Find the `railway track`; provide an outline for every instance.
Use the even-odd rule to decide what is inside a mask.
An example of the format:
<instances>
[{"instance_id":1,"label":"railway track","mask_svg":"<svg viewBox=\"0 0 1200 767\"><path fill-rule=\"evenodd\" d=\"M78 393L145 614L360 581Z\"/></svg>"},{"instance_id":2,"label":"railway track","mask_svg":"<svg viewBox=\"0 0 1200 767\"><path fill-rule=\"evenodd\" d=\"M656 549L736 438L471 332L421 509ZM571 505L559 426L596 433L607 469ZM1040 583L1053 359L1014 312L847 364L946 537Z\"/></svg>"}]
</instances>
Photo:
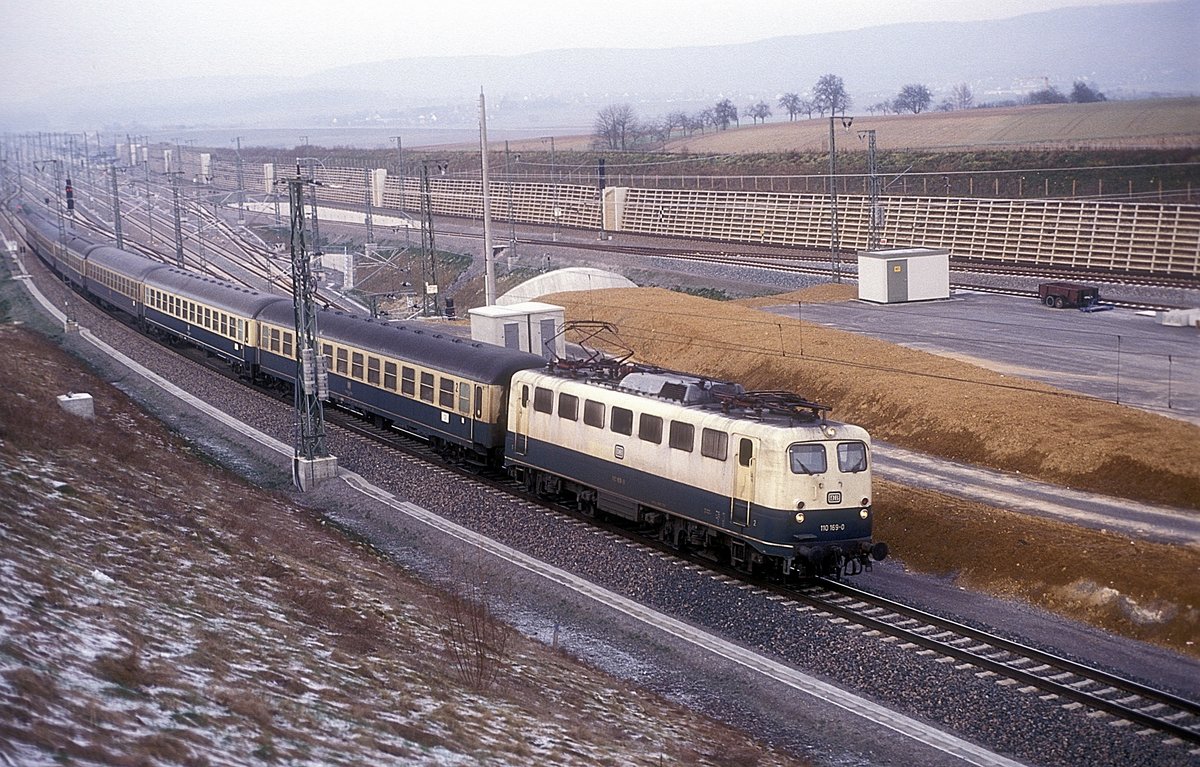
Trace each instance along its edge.
<instances>
[{"instance_id":1,"label":"railway track","mask_svg":"<svg viewBox=\"0 0 1200 767\"><path fill-rule=\"evenodd\" d=\"M1200 746L1200 703L983 631L864 591L844 583L823 579L790 595L812 608L829 612L833 620L851 621L870 631L922 648L919 652L950 659L961 670L1000 679L999 684L1020 684L1022 692L1042 691L1043 701L1065 700L1064 708L1086 708L1115 716L1114 726L1126 722L1142 727L1144 735L1158 732L1174 743Z\"/></svg>"},{"instance_id":2,"label":"railway track","mask_svg":"<svg viewBox=\"0 0 1200 767\"><path fill-rule=\"evenodd\" d=\"M877 636L881 642L899 642L938 663L955 662L954 670L996 680L1002 686L1020 685L1018 692L1043 692L1039 697L1049 705L1059 705L1082 716L1098 711L1114 717L1113 726L1128 722L1143 729L1137 734L1158 734L1168 743L1200 752L1200 704L983 631L830 580L794 587L759 581L705 559L682 554L655 540L642 537L623 526L595 520L568 506L516 493L520 501L537 504L548 513L580 519L624 540L628 545L651 549L683 566L711 572L713 579L736 581L740 587L770 591L769 599L815 614L833 623L863 628L863 636ZM330 410L330 422L342 429L458 474L460 481L513 494L517 485L506 476L482 475L439 458L428 444L404 433L365 423L354 414ZM237 379L231 371L197 355L188 358L208 370ZM286 402L291 396L277 391L263 394Z\"/></svg>"},{"instance_id":3,"label":"railway track","mask_svg":"<svg viewBox=\"0 0 1200 767\"><path fill-rule=\"evenodd\" d=\"M331 421L347 431L458 474L463 482L479 484L541 506L546 512L585 521L628 544L674 559L682 566L708 569L714 578L768 591L786 606L815 613L833 623L862 628L865 634L912 649L936 662L953 662L957 671L995 680L1001 686L1016 686L1021 693L1039 692L1042 700L1085 715L1098 711L1113 717L1113 727L1127 723L1141 728L1138 735L1158 734L1168 744L1200 750L1200 703L943 617L866 592L842 582L822 579L796 586L763 581L704 558L680 552L660 542L637 534L626 526L593 518L570 506L528 495L519 485L503 475L483 475L443 459L417 437L357 420L353 413L334 413Z\"/></svg>"}]
</instances>

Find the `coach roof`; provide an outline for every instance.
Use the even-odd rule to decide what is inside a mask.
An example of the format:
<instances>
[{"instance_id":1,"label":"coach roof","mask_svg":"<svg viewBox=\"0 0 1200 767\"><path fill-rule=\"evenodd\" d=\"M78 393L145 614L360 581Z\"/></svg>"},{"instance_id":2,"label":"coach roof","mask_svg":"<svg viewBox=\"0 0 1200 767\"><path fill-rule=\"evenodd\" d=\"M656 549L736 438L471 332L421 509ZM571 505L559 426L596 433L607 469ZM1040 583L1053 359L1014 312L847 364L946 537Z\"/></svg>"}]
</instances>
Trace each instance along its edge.
<instances>
[{"instance_id":1,"label":"coach roof","mask_svg":"<svg viewBox=\"0 0 1200 767\"><path fill-rule=\"evenodd\" d=\"M362 350L485 383L506 383L516 370L545 367L546 360L533 354L439 332L437 328L416 322L394 325L336 311L319 311L316 318L318 333L322 340L342 343ZM259 317L263 321L289 326L294 323L290 303L286 308L278 305L269 306Z\"/></svg>"},{"instance_id":2,"label":"coach roof","mask_svg":"<svg viewBox=\"0 0 1200 767\"><path fill-rule=\"evenodd\" d=\"M203 304L230 312L244 318L253 318L266 306L279 302L291 307L291 301L279 296L240 287L232 283L180 270L174 267L153 271L145 277L145 285L176 294Z\"/></svg>"},{"instance_id":3,"label":"coach roof","mask_svg":"<svg viewBox=\"0 0 1200 767\"><path fill-rule=\"evenodd\" d=\"M85 251L89 262L117 272L135 280L140 281L150 272L168 267L164 264L110 245L94 245Z\"/></svg>"}]
</instances>

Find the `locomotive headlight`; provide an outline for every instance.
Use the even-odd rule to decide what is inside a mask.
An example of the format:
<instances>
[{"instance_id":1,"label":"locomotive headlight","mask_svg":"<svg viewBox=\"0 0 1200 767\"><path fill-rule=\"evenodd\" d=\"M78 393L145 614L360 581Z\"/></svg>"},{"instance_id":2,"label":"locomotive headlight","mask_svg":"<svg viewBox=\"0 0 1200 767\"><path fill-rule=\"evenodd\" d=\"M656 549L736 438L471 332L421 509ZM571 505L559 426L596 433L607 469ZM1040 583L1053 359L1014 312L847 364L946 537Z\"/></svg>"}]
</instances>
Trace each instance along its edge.
<instances>
[{"instance_id":1,"label":"locomotive headlight","mask_svg":"<svg viewBox=\"0 0 1200 767\"><path fill-rule=\"evenodd\" d=\"M802 512L798 512L795 516L796 523L801 524L805 521L805 516Z\"/></svg>"},{"instance_id":2,"label":"locomotive headlight","mask_svg":"<svg viewBox=\"0 0 1200 767\"><path fill-rule=\"evenodd\" d=\"M867 508L861 508L859 514L861 519L865 520L868 518L869 512Z\"/></svg>"}]
</instances>

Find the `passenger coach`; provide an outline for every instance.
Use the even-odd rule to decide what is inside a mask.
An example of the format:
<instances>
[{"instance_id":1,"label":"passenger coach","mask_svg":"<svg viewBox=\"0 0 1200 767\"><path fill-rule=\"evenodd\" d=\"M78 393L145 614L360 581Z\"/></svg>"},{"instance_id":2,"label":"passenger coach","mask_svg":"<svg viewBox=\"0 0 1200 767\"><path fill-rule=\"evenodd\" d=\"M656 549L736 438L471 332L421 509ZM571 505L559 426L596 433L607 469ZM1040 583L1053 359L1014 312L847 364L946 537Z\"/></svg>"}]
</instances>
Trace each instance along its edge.
<instances>
[{"instance_id":1,"label":"passenger coach","mask_svg":"<svg viewBox=\"0 0 1200 767\"><path fill-rule=\"evenodd\" d=\"M316 318L320 348L328 373L329 400L372 416L427 439L444 451L474 454L498 464L504 446L508 380L517 370L545 366L545 360L534 355L424 329L392 325L334 311L320 311ZM260 315L259 358L261 373L294 383L296 369L294 345L294 314L290 301L267 306Z\"/></svg>"}]
</instances>

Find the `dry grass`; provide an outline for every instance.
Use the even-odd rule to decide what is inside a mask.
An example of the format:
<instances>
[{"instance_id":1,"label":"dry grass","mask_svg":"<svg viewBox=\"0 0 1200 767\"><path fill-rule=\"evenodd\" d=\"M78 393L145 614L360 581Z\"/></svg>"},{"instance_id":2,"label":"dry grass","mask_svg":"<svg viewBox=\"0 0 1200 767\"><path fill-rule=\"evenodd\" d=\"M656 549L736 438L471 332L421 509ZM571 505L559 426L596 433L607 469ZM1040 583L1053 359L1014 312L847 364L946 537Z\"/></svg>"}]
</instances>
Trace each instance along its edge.
<instances>
[{"instance_id":1,"label":"dry grass","mask_svg":"<svg viewBox=\"0 0 1200 767\"><path fill-rule=\"evenodd\" d=\"M1168 464L1160 460L1162 445L1200 445L1200 427L1106 402L1085 398L1033 382L1021 381L956 360L785 317L764 314L733 302L717 302L657 289L614 289L556 294L542 299L566 307L568 318L608 320L619 327L622 339L645 361L736 380L753 389L785 389L833 406L835 419L862 424L878 439L959 461L1013 471L1060 484L1136 499L1200 509L1200 451L1179 451ZM848 286L823 286L772 301L836 299ZM1038 413L1038 430L1027 428L1030 413Z\"/></svg>"},{"instance_id":2,"label":"dry grass","mask_svg":"<svg viewBox=\"0 0 1200 767\"><path fill-rule=\"evenodd\" d=\"M691 764L728 764L710 752L745 755L746 764L799 764L797 760L767 750L737 731L645 693L515 634L489 691L463 684L448 667L442 645L445 594L427 587L361 544L352 543L305 510L215 469L118 393L33 333L0 325L0 340L11 363L0 368L0 540L0 679L0 759L51 761L111 764L302 763L338 764L484 762L535 764L660 764L659 743L673 743ZM92 393L98 417L90 422L65 414L53 397L70 389Z\"/></svg>"},{"instance_id":3,"label":"dry grass","mask_svg":"<svg viewBox=\"0 0 1200 767\"><path fill-rule=\"evenodd\" d=\"M851 286L822 286L785 296L718 303L658 289L612 290L555 294L541 299L567 307L567 318L613 321L641 360L741 381L750 388L791 390L832 406L834 418L864 425L878 439L963 462L990 466L1082 489L1195 509L1200 508L1200 450L1173 451L1169 470L1161 465L1162 445L1200 445L1200 427L1110 403L1081 399L1032 382L1013 388L1011 379L961 362L790 319L763 314L749 307L798 301L832 301L848 299ZM955 574L964 586L1005 596L1016 596L1077 619L1195 655L1200 605L1200 552L1190 548L1153 544L995 509L932 492L881 482L876 498L878 535L908 567L927 572ZM1037 413L1041 429L1026 429L1029 413Z\"/></svg>"}]
</instances>

